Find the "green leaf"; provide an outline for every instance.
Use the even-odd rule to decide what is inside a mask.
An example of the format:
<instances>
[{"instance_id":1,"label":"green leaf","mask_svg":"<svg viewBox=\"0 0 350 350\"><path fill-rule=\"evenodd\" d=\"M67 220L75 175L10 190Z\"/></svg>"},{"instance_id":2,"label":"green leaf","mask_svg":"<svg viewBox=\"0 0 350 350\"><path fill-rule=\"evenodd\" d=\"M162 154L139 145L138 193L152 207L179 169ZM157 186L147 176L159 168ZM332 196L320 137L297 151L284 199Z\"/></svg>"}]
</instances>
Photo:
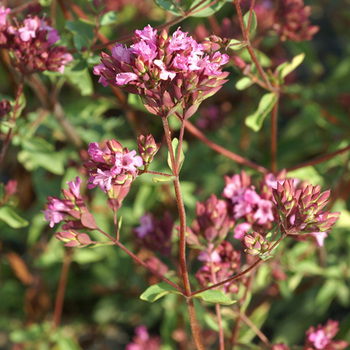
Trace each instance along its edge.
<instances>
[{"instance_id":1,"label":"green leaf","mask_svg":"<svg viewBox=\"0 0 350 350\"><path fill-rule=\"evenodd\" d=\"M250 29L249 32L249 39L252 39L255 35L257 28L257 17L255 11L253 10L252 12ZM247 29L249 20L250 12L249 10L244 16L244 18L245 29L246 27Z\"/></svg>"},{"instance_id":2,"label":"green leaf","mask_svg":"<svg viewBox=\"0 0 350 350\"><path fill-rule=\"evenodd\" d=\"M262 126L262 124L264 120L269 113L270 112L277 101L277 96L273 93L269 93L264 95L261 99L259 103L258 109L252 114L246 117L245 124L249 127L254 131L256 132L260 130Z\"/></svg>"},{"instance_id":3,"label":"green leaf","mask_svg":"<svg viewBox=\"0 0 350 350\"><path fill-rule=\"evenodd\" d=\"M90 73L88 69L86 68L79 70L75 70L78 68L74 67L70 69L65 70L65 75L70 83L76 88L78 89L82 96L90 96L94 92L93 85Z\"/></svg>"},{"instance_id":4,"label":"green leaf","mask_svg":"<svg viewBox=\"0 0 350 350\"><path fill-rule=\"evenodd\" d=\"M227 45L226 44L226 48L228 48L235 51L243 48L248 44L244 41L240 41L236 39L231 39Z\"/></svg>"},{"instance_id":5,"label":"green leaf","mask_svg":"<svg viewBox=\"0 0 350 350\"><path fill-rule=\"evenodd\" d=\"M27 170L31 171L39 167L41 167L49 171L54 174L58 175L62 175L65 171L63 162L64 154L55 151L52 145L43 139L38 137L22 140L22 151L20 151L18 155L18 159L23 165Z\"/></svg>"},{"instance_id":6,"label":"green leaf","mask_svg":"<svg viewBox=\"0 0 350 350\"><path fill-rule=\"evenodd\" d=\"M1 207L0 208L0 220L4 221L6 224L13 228L20 228L25 227L29 225L29 222L17 214L14 209L8 206L3 206Z\"/></svg>"},{"instance_id":7,"label":"green leaf","mask_svg":"<svg viewBox=\"0 0 350 350\"><path fill-rule=\"evenodd\" d=\"M176 16L182 16L182 13L177 8L174 4L174 1L176 0L170 1L172 0L155 0L155 3L161 8L171 13ZM179 7L181 6L179 5L178 5Z\"/></svg>"},{"instance_id":8,"label":"green leaf","mask_svg":"<svg viewBox=\"0 0 350 350\"><path fill-rule=\"evenodd\" d=\"M276 68L276 70L279 74L279 76L282 80L285 77L297 68L303 61L305 57L305 55L306 54L302 53L293 58L291 62L285 62L280 65Z\"/></svg>"},{"instance_id":9,"label":"green leaf","mask_svg":"<svg viewBox=\"0 0 350 350\"><path fill-rule=\"evenodd\" d=\"M66 25L65 26L73 35L73 40L75 47L79 50L80 50L84 47L88 48L90 45L94 37L94 32L95 24L91 22L84 20L80 19L76 21L66 21Z\"/></svg>"},{"instance_id":10,"label":"green leaf","mask_svg":"<svg viewBox=\"0 0 350 350\"><path fill-rule=\"evenodd\" d=\"M195 0L191 5L190 9L194 8L195 7L200 3L202 3L200 7L195 9L194 11L197 11L193 14L189 16L194 17L207 17L212 15L218 11L224 5L226 1L221 0L214 4L208 7L206 6L212 2L212 0L207 0L203 2L203 0Z\"/></svg>"},{"instance_id":11,"label":"green leaf","mask_svg":"<svg viewBox=\"0 0 350 350\"><path fill-rule=\"evenodd\" d=\"M235 86L237 90L244 90L248 88L249 87L254 84L253 80L251 78L247 77L243 77L237 82Z\"/></svg>"},{"instance_id":12,"label":"green leaf","mask_svg":"<svg viewBox=\"0 0 350 350\"><path fill-rule=\"evenodd\" d=\"M173 176L161 176L157 177L153 177L152 180L155 183L161 183L159 182L163 183L172 181L176 178Z\"/></svg>"},{"instance_id":13,"label":"green leaf","mask_svg":"<svg viewBox=\"0 0 350 350\"><path fill-rule=\"evenodd\" d=\"M101 16L100 20L100 24L101 26L105 26L113 24L115 24L117 19L117 12L115 11L109 11Z\"/></svg>"},{"instance_id":14,"label":"green leaf","mask_svg":"<svg viewBox=\"0 0 350 350\"><path fill-rule=\"evenodd\" d=\"M177 138L174 138L172 141L172 147L174 152L175 160L175 161L177 160L177 156L178 146L179 142ZM185 157L183 152L181 148L181 154L180 154L178 170L180 172L181 169L184 162ZM174 169L172 167L170 152L168 152L168 156L167 161L169 166L172 171L174 171Z\"/></svg>"},{"instance_id":15,"label":"green leaf","mask_svg":"<svg viewBox=\"0 0 350 350\"><path fill-rule=\"evenodd\" d=\"M168 284L168 283L162 282L151 286L144 291L140 297L141 300L147 301L152 303L157 300L166 295L170 293L181 294L178 290Z\"/></svg>"},{"instance_id":16,"label":"green leaf","mask_svg":"<svg viewBox=\"0 0 350 350\"><path fill-rule=\"evenodd\" d=\"M208 290L201 293L194 295L194 297L202 300L208 302L224 305L231 305L235 303L236 301L231 299L226 295L222 292L217 290Z\"/></svg>"}]
</instances>

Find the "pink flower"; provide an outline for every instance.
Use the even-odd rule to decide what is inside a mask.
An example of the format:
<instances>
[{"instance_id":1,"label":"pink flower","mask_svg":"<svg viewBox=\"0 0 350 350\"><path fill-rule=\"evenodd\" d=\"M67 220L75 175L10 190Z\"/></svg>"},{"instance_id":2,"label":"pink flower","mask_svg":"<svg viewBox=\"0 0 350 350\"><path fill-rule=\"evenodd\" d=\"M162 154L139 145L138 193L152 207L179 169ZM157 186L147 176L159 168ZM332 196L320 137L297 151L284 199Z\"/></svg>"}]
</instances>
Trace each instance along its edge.
<instances>
[{"instance_id":1,"label":"pink flower","mask_svg":"<svg viewBox=\"0 0 350 350\"><path fill-rule=\"evenodd\" d=\"M120 73L116 75L116 84L120 86L125 85L132 81L138 81L139 79L139 77L134 73L128 72L126 73Z\"/></svg>"},{"instance_id":2,"label":"pink flower","mask_svg":"<svg viewBox=\"0 0 350 350\"><path fill-rule=\"evenodd\" d=\"M5 6L1 6L0 9L0 28L3 27L5 27L7 24L7 16L11 11L11 9L9 8L5 8Z\"/></svg>"},{"instance_id":3,"label":"pink flower","mask_svg":"<svg viewBox=\"0 0 350 350\"><path fill-rule=\"evenodd\" d=\"M154 29L149 25L142 30L136 30L135 33L139 38L143 40L147 43L151 43L155 45L157 41L157 30Z\"/></svg>"},{"instance_id":4,"label":"pink flower","mask_svg":"<svg viewBox=\"0 0 350 350\"><path fill-rule=\"evenodd\" d=\"M310 235L314 236L316 240L318 246L320 247L324 245L324 239L328 236L328 232L311 232Z\"/></svg>"},{"instance_id":5,"label":"pink flower","mask_svg":"<svg viewBox=\"0 0 350 350\"><path fill-rule=\"evenodd\" d=\"M121 44L117 43L111 50L112 56L117 60L121 62L124 62L128 64L131 62L132 54L131 50L128 49ZM98 65L104 67L104 65L102 64ZM95 71L94 74L96 74Z\"/></svg>"},{"instance_id":6,"label":"pink flower","mask_svg":"<svg viewBox=\"0 0 350 350\"><path fill-rule=\"evenodd\" d=\"M348 342L341 340L333 340L339 330L339 322L331 320L328 320L324 326L318 324L317 328L311 327L307 330L306 335L304 350L341 350L347 348Z\"/></svg>"},{"instance_id":7,"label":"pink flower","mask_svg":"<svg viewBox=\"0 0 350 350\"><path fill-rule=\"evenodd\" d=\"M110 190L113 177L115 176L115 174L108 170L102 171L104 170L98 169L97 169L96 173L91 176L88 180L88 185L86 186L90 189L95 188L93 187L99 186L102 191L106 192Z\"/></svg>"},{"instance_id":8,"label":"pink flower","mask_svg":"<svg viewBox=\"0 0 350 350\"><path fill-rule=\"evenodd\" d=\"M274 216L272 211L273 207L273 203L272 202L268 200L260 199L261 200L257 203L258 207L257 211L254 214L254 219L257 220L258 225L263 225L270 221L271 222L275 221Z\"/></svg>"},{"instance_id":9,"label":"pink flower","mask_svg":"<svg viewBox=\"0 0 350 350\"><path fill-rule=\"evenodd\" d=\"M24 20L24 25L23 27L18 29L19 37L20 37L22 41L28 41L32 38L35 38L36 36L36 30L38 29L39 25L38 20L37 20L29 18Z\"/></svg>"},{"instance_id":10,"label":"pink flower","mask_svg":"<svg viewBox=\"0 0 350 350\"><path fill-rule=\"evenodd\" d=\"M234 238L241 240L244 236L252 227L252 225L246 222L245 222L238 224L234 229Z\"/></svg>"},{"instance_id":11,"label":"pink flower","mask_svg":"<svg viewBox=\"0 0 350 350\"><path fill-rule=\"evenodd\" d=\"M79 177L76 177L75 183L74 180L66 183L70 186L69 187L70 191L73 193L76 198L81 198L80 191L80 185L82 181L81 180Z\"/></svg>"},{"instance_id":12,"label":"pink flower","mask_svg":"<svg viewBox=\"0 0 350 350\"><path fill-rule=\"evenodd\" d=\"M136 334L133 339L133 342L127 345L125 349L128 350L160 350L161 346L160 338L156 336L157 337L151 337L148 332L146 327L144 326L140 326L135 329L135 334Z\"/></svg>"},{"instance_id":13,"label":"pink flower","mask_svg":"<svg viewBox=\"0 0 350 350\"><path fill-rule=\"evenodd\" d=\"M134 229L134 230L139 238L143 238L148 234L154 230L152 218L150 214L148 213L147 213L140 218L140 226Z\"/></svg>"}]
</instances>

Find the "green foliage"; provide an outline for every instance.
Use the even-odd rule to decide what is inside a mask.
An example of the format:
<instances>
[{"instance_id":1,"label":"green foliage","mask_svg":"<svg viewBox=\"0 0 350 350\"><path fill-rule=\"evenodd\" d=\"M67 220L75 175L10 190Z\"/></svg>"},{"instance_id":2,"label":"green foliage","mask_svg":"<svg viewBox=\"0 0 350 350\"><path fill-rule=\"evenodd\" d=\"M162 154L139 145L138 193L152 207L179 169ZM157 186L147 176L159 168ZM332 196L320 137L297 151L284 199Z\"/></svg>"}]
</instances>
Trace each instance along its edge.
<instances>
[{"instance_id":1,"label":"green foliage","mask_svg":"<svg viewBox=\"0 0 350 350\"><path fill-rule=\"evenodd\" d=\"M150 286L148 289L141 294L140 299L146 301L153 303L155 301L170 293L180 294L179 291L167 283L163 282L162 282L155 285Z\"/></svg>"},{"instance_id":2,"label":"green foliage","mask_svg":"<svg viewBox=\"0 0 350 350\"><path fill-rule=\"evenodd\" d=\"M195 295L194 297L202 300L206 302L218 304L223 305L231 305L235 303L236 302L235 300L231 300L227 295L220 291L216 290L209 290L202 292Z\"/></svg>"}]
</instances>

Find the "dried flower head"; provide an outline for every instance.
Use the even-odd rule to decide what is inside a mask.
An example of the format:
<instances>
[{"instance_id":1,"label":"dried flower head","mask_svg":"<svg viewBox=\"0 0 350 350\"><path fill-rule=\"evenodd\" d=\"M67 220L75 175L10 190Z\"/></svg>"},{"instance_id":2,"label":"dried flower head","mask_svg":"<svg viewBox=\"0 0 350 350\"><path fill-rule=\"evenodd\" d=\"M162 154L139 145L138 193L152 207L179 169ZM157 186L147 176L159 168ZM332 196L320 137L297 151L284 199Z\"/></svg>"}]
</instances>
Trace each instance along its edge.
<instances>
[{"instance_id":1,"label":"dried flower head","mask_svg":"<svg viewBox=\"0 0 350 350\"><path fill-rule=\"evenodd\" d=\"M319 27L310 25L309 17L311 13L311 6L305 6L303 0L282 0L278 2L278 7L276 13L275 19L275 23L273 27L283 41L288 40L300 42L300 41L311 40L313 36L319 29Z\"/></svg>"},{"instance_id":2,"label":"dried flower head","mask_svg":"<svg viewBox=\"0 0 350 350\"><path fill-rule=\"evenodd\" d=\"M60 38L57 31L46 23L46 21L37 17L27 17L21 22L14 18L15 25L10 25L4 16L9 12L0 8L0 47L8 49L10 54L13 66L19 70L23 74L27 74L45 71L57 71L63 74L65 65L73 59L72 55L68 53L66 48L62 46L53 46Z\"/></svg>"}]
</instances>

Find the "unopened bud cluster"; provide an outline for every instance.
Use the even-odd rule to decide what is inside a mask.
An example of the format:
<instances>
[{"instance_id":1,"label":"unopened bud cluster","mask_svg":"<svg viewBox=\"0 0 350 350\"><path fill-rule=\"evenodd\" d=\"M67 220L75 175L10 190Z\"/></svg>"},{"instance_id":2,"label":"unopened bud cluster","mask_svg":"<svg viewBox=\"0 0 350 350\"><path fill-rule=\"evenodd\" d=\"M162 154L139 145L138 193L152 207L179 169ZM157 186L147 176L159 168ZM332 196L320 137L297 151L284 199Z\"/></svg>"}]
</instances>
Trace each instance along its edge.
<instances>
[{"instance_id":1,"label":"unopened bud cluster","mask_svg":"<svg viewBox=\"0 0 350 350\"><path fill-rule=\"evenodd\" d=\"M284 229L287 234L329 232L338 219L340 212L331 213L328 211L324 211L324 207L327 205L330 194L329 190L321 193L321 187L319 186L308 185L297 189L292 179L286 179L283 184L278 183L277 189L273 190L273 194L276 201L281 223Z\"/></svg>"}]
</instances>

